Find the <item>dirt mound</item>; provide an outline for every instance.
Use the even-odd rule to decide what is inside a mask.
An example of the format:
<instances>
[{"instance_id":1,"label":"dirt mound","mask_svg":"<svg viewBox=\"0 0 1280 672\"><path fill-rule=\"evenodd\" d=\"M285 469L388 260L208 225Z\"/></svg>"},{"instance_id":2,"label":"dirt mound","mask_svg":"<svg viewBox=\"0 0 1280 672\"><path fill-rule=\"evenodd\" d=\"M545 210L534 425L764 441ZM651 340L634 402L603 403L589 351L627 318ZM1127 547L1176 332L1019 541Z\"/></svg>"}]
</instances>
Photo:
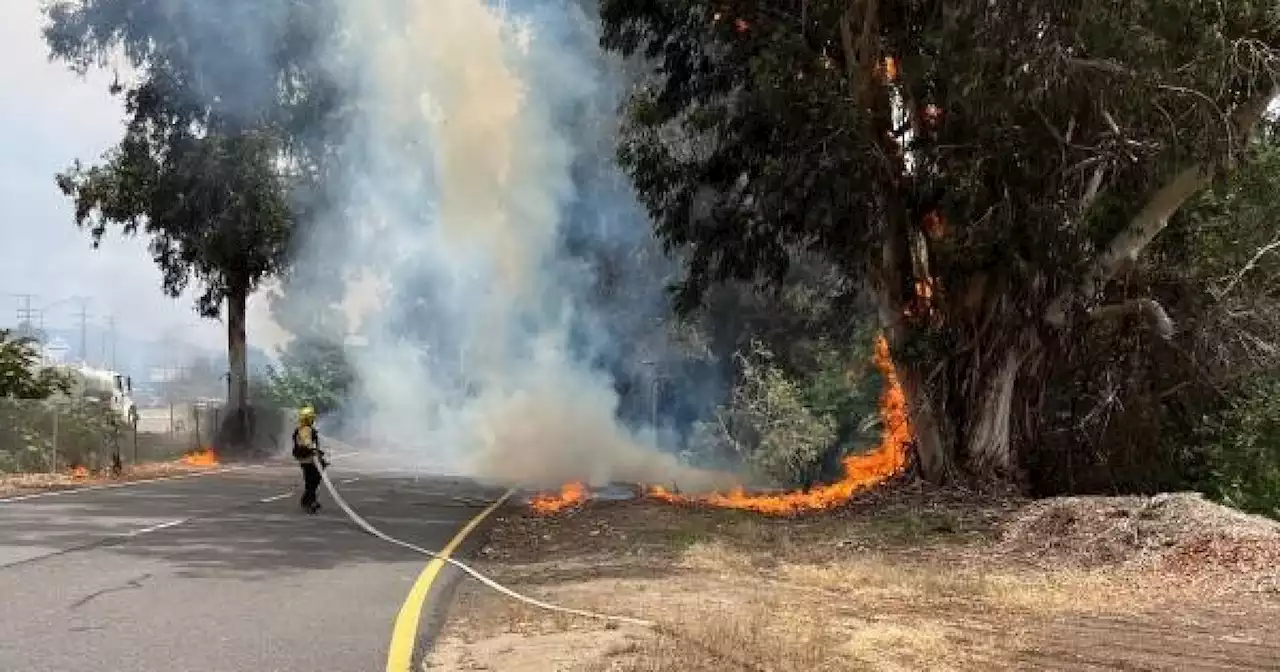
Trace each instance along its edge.
<instances>
[{"instance_id":1,"label":"dirt mound","mask_svg":"<svg viewBox=\"0 0 1280 672\"><path fill-rule=\"evenodd\" d=\"M1209 501L1196 493L1174 493L1145 497L1109 497L1093 496L1056 498L1031 503L1004 524L1000 546L1002 551L1086 567L1127 564L1158 564L1187 572L1211 567L1247 570L1266 570L1280 560L1280 522L1240 512Z\"/></svg>"}]
</instances>

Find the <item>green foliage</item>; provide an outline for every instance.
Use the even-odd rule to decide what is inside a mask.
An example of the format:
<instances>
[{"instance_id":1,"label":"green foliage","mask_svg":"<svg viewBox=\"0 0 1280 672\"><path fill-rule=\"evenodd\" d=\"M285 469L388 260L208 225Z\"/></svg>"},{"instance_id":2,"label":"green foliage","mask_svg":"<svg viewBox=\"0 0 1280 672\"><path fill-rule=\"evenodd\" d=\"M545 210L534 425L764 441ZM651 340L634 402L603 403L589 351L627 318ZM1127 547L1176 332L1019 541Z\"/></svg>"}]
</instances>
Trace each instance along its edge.
<instances>
[{"instance_id":1,"label":"green foliage","mask_svg":"<svg viewBox=\"0 0 1280 672\"><path fill-rule=\"evenodd\" d=\"M60 189L74 200L77 224L89 228L97 246L110 223L121 226L126 235L142 231L150 237L150 250L163 275L163 288L168 295L178 297L194 277L204 288L197 307L204 317L218 317L224 300L233 292L243 297L284 263L292 223L287 184L274 165L280 152L279 141L262 133L245 133L237 136L171 137L158 142L141 122L131 125L120 145L108 154L107 163L87 169L78 164L57 178Z\"/></svg>"},{"instance_id":2,"label":"green foliage","mask_svg":"<svg viewBox=\"0 0 1280 672\"><path fill-rule=\"evenodd\" d=\"M626 55L643 54L658 75L633 96L620 155L666 242L690 255L682 294L686 305L696 304L711 284L731 278L781 281L796 249L825 255L850 275L865 278L892 237L905 253L908 230L935 208L951 223L952 235L929 243L930 269L943 287L963 288L976 273L996 271L1012 299L1042 304L1076 279L1094 251L1087 243L1106 239L1143 206L1143 196L1192 159L1223 155L1231 135L1221 113L1272 87L1280 30L1273 7L1258 3L1208 4L1195 0L1133 2L1107 7L1039 0L993 10L989 2L858 4L828 1L802 3L605 0L603 44ZM1081 218L1080 204L1093 169L1102 166L1102 194L1114 196L1108 216L1094 228L1062 225ZM915 164L910 171L888 137L903 137L904 128L916 129L906 152ZM884 57L896 58L896 82L887 87L879 74ZM907 107L905 122L891 118L895 96ZM931 129L924 113L930 106L941 111L941 122ZM884 279L910 286L911 277Z\"/></svg>"},{"instance_id":3,"label":"green foliage","mask_svg":"<svg viewBox=\"0 0 1280 672\"><path fill-rule=\"evenodd\" d=\"M137 0L58 0L47 5L45 37L53 57L82 72L122 51L137 72L132 84L113 84L113 92L124 97L127 120L125 135L101 165L87 169L79 164L57 178L60 188L75 200L77 223L90 229L96 243L112 223L130 234L141 230L150 236L152 256L163 273L165 291L176 297L193 278L204 287L197 306L203 316L217 316L228 293L246 295L283 265L293 225L292 199L315 172L309 146L336 107L335 87L315 59L336 20L332 4L318 0L284 5L236 0L223 3L175 2L156 3Z\"/></svg>"},{"instance_id":4,"label":"green foliage","mask_svg":"<svg viewBox=\"0 0 1280 672\"><path fill-rule=\"evenodd\" d=\"M1273 516L1280 515L1280 446L1274 438L1280 413L1275 394L1280 388L1280 240L1280 194L1274 187L1280 180L1280 137L1270 131L1249 147L1249 161L1187 206L1137 275L1168 307L1181 328L1173 348L1141 348L1137 370L1150 368L1160 412L1158 429L1165 454L1176 451L1169 461L1186 482L1232 505ZM1127 411L1147 403L1131 394L1123 403Z\"/></svg>"},{"instance_id":5,"label":"green foliage","mask_svg":"<svg viewBox=\"0 0 1280 672\"><path fill-rule=\"evenodd\" d=\"M830 416L820 415L805 406L802 389L770 361L769 351L757 347L751 355L743 358L741 383L735 394L734 405L737 410L735 426L745 435L757 439L747 461L756 472L769 477L780 483L789 484L804 481L836 440L836 424Z\"/></svg>"},{"instance_id":6,"label":"green foliage","mask_svg":"<svg viewBox=\"0 0 1280 672\"><path fill-rule=\"evenodd\" d=\"M22 399L43 399L59 392L68 392L71 388L71 380L67 375L51 368L41 368L38 344L32 338L16 337L8 330L0 330L0 398L7 397Z\"/></svg>"},{"instance_id":7,"label":"green foliage","mask_svg":"<svg viewBox=\"0 0 1280 672\"><path fill-rule=\"evenodd\" d=\"M1184 208L1166 236L1157 247L1148 270L1165 282L1190 281L1207 298L1238 304L1276 287L1271 281L1280 271L1280 247L1271 245L1280 239L1280 195L1275 188L1280 176L1280 136L1269 131L1248 147L1248 159L1238 169L1201 194Z\"/></svg>"},{"instance_id":8,"label":"green foliage","mask_svg":"<svg viewBox=\"0 0 1280 672\"><path fill-rule=\"evenodd\" d=\"M1208 474L1202 486L1213 496L1230 505L1246 510L1280 518L1280 375L1253 378L1241 384L1233 395L1234 404L1212 417L1207 418L1200 432L1208 441Z\"/></svg>"},{"instance_id":9,"label":"green foliage","mask_svg":"<svg viewBox=\"0 0 1280 672\"><path fill-rule=\"evenodd\" d=\"M1137 257L1165 220L1139 218L1146 206L1175 176L1255 159L1232 116L1246 117L1277 90L1280 57L1280 21L1274 4L1144 0L1106 5L1035 0L1027 2L743 2L604 0L602 43L625 56L641 56L654 70L630 99L619 155L664 243L687 261L676 304L685 311L714 301L713 288L730 280L784 288L798 259L813 256L835 267L847 291L869 293L912 396L931 420L920 444L930 478L1013 477L1027 452L1039 450L1038 419L1046 376L1088 336L1084 318L1100 301L1128 291L1095 292L1094 280L1115 278L1119 261ZM983 405L987 390L1011 377L1017 384L1007 403ZM1003 370L1006 354L1029 355ZM983 409L1004 416L991 424Z\"/></svg>"},{"instance_id":10,"label":"green foliage","mask_svg":"<svg viewBox=\"0 0 1280 672\"><path fill-rule=\"evenodd\" d=\"M352 391L355 380L355 373L342 347L324 340L300 339L291 342L282 353L279 367L270 367L267 376L267 391L273 401L282 408L296 408L309 404L321 415L329 414L340 409Z\"/></svg>"},{"instance_id":11,"label":"green foliage","mask_svg":"<svg viewBox=\"0 0 1280 672\"><path fill-rule=\"evenodd\" d=\"M879 434L874 422L880 382L877 376L867 376L866 349L857 347L838 350L829 347L816 352L812 370L789 373L765 343L756 339L745 353L737 356L737 380L729 401L718 409L713 421L698 423L689 442L691 453L714 462L715 458L733 457L744 462L754 473L770 483L787 486L803 486L839 475L830 468L834 458L863 448Z\"/></svg>"},{"instance_id":12,"label":"green foliage","mask_svg":"<svg viewBox=\"0 0 1280 672\"><path fill-rule=\"evenodd\" d=\"M801 382L805 404L813 413L830 418L836 423L837 433L843 452L856 451L875 441L879 419L878 410L879 397L884 381L871 365L872 341L866 329L849 339L851 343L842 348L830 347L817 352L814 368L804 373Z\"/></svg>"},{"instance_id":13,"label":"green foliage","mask_svg":"<svg viewBox=\"0 0 1280 672\"><path fill-rule=\"evenodd\" d=\"M1071 347L1068 362L1049 383L1050 403L1042 415L1045 431L1030 469L1037 493L1151 491L1196 488L1218 496L1227 491L1249 492L1254 486L1265 489L1268 475L1264 452L1241 451L1250 420L1239 413L1263 417L1258 385L1280 373L1280 240L1280 193L1273 188L1280 180L1280 138L1267 131L1247 148L1249 159L1188 203L1147 253L1109 291L1114 303L1136 296L1158 299L1178 329L1168 341L1153 334L1140 316L1096 323ZM1232 470L1232 485L1222 485L1221 473ZM1250 469L1248 454L1260 459Z\"/></svg>"},{"instance_id":14,"label":"green foliage","mask_svg":"<svg viewBox=\"0 0 1280 672\"><path fill-rule=\"evenodd\" d=\"M774 363L772 354L763 344L756 342L748 353L739 357L740 380L727 407L720 412L722 427L721 440L729 442L755 472L770 481L788 485L807 480L816 466L836 439L836 423L828 416L815 414L805 406L802 389Z\"/></svg>"},{"instance_id":15,"label":"green foliage","mask_svg":"<svg viewBox=\"0 0 1280 672\"><path fill-rule=\"evenodd\" d=\"M244 444L253 438L245 406L249 381L245 353L247 300L262 282L283 271L298 218L323 198L325 140L340 101L335 81L320 56L337 30L337 6L328 0L271 3L243 0L209 3L192 0L55 0L45 7L48 23L43 34L53 57L81 72L123 54L136 76L128 83L114 82L111 92L123 98L126 115L125 135L99 165L86 168L78 162L57 178L58 187L74 201L76 224L91 231L95 247L110 226L149 236L151 255L162 273L164 292L177 298L193 280L202 288L195 307L202 316L214 318L227 306L230 400L237 412L228 414L221 444Z\"/></svg>"},{"instance_id":16,"label":"green foliage","mask_svg":"<svg viewBox=\"0 0 1280 672\"><path fill-rule=\"evenodd\" d=\"M48 400L0 399L0 472L44 472L55 466L60 469L74 466L103 467L117 450L123 450L130 436L130 429L108 405L81 400L64 403Z\"/></svg>"}]
</instances>

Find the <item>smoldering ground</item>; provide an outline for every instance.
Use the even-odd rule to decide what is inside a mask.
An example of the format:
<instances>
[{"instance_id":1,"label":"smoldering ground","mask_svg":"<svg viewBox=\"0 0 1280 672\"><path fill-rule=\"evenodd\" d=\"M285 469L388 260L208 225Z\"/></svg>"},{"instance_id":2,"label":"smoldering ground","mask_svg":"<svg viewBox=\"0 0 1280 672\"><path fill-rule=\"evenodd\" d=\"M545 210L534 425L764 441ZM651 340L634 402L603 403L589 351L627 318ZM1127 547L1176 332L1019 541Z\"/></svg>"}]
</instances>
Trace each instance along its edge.
<instances>
[{"instance_id":1,"label":"smoldering ground","mask_svg":"<svg viewBox=\"0 0 1280 672\"><path fill-rule=\"evenodd\" d=\"M479 0L374 0L342 4L341 25L326 62L355 105L339 142L343 158L339 195L299 246L294 265L329 269L346 284L340 307L348 317L340 339L358 336L363 346L349 349L361 389L347 409L369 432L369 444L394 454L407 466L444 469L535 486L552 486L566 481L676 483L691 490L725 485L727 477L686 467L666 451L654 427L629 428L618 421L619 398L609 371L633 352L623 321L650 326L663 309L661 260L627 253L650 245L648 224L610 160L623 84L618 66L599 53L595 20L571 1L538 0L495 7ZM294 276L285 293L291 311L334 311L326 292ZM601 297L594 257L614 258L612 299ZM661 344L647 343L649 358L660 356Z\"/></svg>"}]
</instances>

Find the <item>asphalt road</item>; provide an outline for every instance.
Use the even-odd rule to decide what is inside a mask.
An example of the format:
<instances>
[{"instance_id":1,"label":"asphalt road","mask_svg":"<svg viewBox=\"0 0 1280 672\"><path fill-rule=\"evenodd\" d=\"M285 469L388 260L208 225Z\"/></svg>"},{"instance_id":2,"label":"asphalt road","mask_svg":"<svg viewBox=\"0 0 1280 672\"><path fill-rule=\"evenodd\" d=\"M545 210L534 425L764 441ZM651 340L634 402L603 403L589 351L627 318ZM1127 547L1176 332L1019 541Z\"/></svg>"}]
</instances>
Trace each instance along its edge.
<instances>
[{"instance_id":1,"label":"asphalt road","mask_svg":"<svg viewBox=\"0 0 1280 672\"><path fill-rule=\"evenodd\" d=\"M306 516L297 503L300 475L295 465L279 464L183 479L0 503L0 672L360 672L384 670L393 621L428 559L374 538L355 528L321 488L322 513ZM335 464L329 473L347 502L367 520L390 535L437 550L499 493L458 478L420 477L388 471L371 462L352 458ZM421 627L434 627L428 616Z\"/></svg>"}]
</instances>

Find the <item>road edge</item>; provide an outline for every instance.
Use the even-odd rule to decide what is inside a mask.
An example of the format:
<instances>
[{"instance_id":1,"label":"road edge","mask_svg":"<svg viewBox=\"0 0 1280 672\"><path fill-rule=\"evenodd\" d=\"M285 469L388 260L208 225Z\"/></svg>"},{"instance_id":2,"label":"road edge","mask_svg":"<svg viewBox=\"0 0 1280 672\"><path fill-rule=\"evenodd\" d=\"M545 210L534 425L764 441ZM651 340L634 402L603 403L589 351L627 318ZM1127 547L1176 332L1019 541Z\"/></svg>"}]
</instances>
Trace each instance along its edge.
<instances>
[{"instance_id":1,"label":"road edge","mask_svg":"<svg viewBox=\"0 0 1280 672\"><path fill-rule=\"evenodd\" d=\"M412 672L413 659L417 644L422 613L432 587L446 565L446 561L464 542L471 533L495 511L508 501L517 490L513 487L471 519L424 568L413 584L394 621L387 655L386 672Z\"/></svg>"}]
</instances>

